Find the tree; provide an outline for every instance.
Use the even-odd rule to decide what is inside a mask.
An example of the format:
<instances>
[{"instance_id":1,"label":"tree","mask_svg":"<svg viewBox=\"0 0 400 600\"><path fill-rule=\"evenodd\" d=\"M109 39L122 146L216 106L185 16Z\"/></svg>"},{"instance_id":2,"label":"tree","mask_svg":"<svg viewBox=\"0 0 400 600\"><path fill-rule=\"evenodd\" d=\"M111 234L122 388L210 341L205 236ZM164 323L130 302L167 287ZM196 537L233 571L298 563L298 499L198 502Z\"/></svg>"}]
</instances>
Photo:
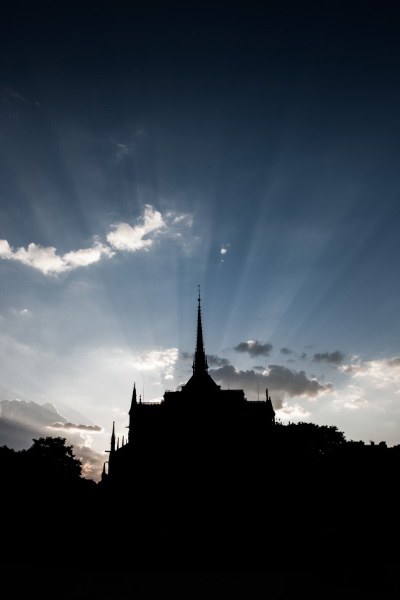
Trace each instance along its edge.
<instances>
[{"instance_id":1,"label":"tree","mask_svg":"<svg viewBox=\"0 0 400 600\"><path fill-rule=\"evenodd\" d=\"M59 437L54 438L50 437L41 437L38 439L33 439L33 444L26 452L29 461L36 470L36 474L65 480L76 479L80 478L82 470L82 464L80 460L75 458L73 451L73 446L66 446L66 439Z\"/></svg>"}]
</instances>

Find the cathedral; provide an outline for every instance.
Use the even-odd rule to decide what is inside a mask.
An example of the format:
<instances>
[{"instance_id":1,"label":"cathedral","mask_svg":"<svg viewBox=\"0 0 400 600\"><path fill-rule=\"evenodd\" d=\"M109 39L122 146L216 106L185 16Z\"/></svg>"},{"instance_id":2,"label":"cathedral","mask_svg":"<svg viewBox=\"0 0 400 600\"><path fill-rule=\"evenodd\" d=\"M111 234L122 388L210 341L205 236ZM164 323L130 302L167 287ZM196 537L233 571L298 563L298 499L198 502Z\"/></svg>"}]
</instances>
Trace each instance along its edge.
<instances>
[{"instance_id":1,"label":"cathedral","mask_svg":"<svg viewBox=\"0 0 400 600\"><path fill-rule=\"evenodd\" d=\"M105 484L125 488L140 488L142 492L181 481L183 473L186 481L194 474L197 482L201 478L220 477L222 468L224 474L235 472L242 466L248 471L249 464L254 465L257 457L264 460L268 451L271 429L275 423L275 414L268 391L262 401L248 401L242 389L221 389L209 374L203 338L200 290L199 290L197 313L197 336L192 369L193 373L189 380L177 391L166 391L160 403L145 403L138 397L134 383L129 414L128 434L123 436L120 444L113 425L107 470L104 464L102 480Z\"/></svg>"}]
</instances>

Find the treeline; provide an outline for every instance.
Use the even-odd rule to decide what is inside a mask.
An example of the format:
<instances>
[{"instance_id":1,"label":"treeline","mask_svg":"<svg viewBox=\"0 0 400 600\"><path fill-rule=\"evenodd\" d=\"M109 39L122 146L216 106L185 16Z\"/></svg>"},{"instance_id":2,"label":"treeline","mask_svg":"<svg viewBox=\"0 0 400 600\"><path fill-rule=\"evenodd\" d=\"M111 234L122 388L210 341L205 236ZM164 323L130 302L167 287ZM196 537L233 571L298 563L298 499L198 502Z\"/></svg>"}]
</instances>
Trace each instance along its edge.
<instances>
[{"instance_id":1,"label":"treeline","mask_svg":"<svg viewBox=\"0 0 400 600\"><path fill-rule=\"evenodd\" d=\"M312 566L317 569L340 569L341 573L357 572L361 569L378 569L397 560L392 542L400 533L397 505L397 482L400 457L400 445L390 448L383 442L376 444L348 441L337 428L306 423L284 425L278 424L269 431L265 440L241 441L243 452L231 452L229 448L219 447L220 456L214 455L212 447L192 461L189 447L184 448L174 464L167 460L155 462L154 453L132 455L131 473L116 485L110 481L97 484L82 477L81 464L64 438L38 438L28 450L16 452L6 447L0 448L3 500L2 513L9 525L3 551L7 560L47 561L54 565L80 562L76 550L84 536L86 549L85 562L92 568L130 569L145 570L251 570L262 572L289 567L300 570Z\"/></svg>"}]
</instances>

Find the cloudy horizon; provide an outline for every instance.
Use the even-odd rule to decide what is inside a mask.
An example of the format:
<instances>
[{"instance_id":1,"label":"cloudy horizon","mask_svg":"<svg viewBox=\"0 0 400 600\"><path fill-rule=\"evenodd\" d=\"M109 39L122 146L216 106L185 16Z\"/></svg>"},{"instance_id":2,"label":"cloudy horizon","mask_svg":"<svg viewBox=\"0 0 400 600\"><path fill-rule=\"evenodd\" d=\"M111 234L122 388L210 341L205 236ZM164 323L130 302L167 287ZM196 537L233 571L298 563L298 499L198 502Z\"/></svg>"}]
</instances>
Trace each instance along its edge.
<instances>
[{"instance_id":1,"label":"cloudy horizon","mask_svg":"<svg viewBox=\"0 0 400 600\"><path fill-rule=\"evenodd\" d=\"M227 2L188 6L155 1L134 9L127 3L76 8L72 2L62 12L52 3L6 7L0 43L3 69L0 78L0 270L1 444L29 447L31 435L60 435L75 444L90 476L97 477L115 420L120 437L124 436L133 382L145 401L160 401L166 389L176 389L189 378L195 345L197 284L201 284L205 344L211 374L221 387L241 387L249 400L263 399L267 387L281 422L304 420L337 427L350 439L400 444L399 194L399 96L400 46L393 6L371 2L360 10L354 5L284 2L275 7Z\"/></svg>"}]
</instances>

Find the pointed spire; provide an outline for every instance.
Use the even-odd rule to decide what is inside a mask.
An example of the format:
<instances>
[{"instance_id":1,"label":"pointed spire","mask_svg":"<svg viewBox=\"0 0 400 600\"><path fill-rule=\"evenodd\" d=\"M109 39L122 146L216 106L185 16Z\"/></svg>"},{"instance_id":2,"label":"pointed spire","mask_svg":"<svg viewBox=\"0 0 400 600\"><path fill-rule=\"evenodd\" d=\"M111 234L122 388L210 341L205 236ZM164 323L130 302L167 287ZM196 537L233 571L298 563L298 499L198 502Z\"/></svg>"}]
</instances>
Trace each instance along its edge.
<instances>
[{"instance_id":1,"label":"pointed spire","mask_svg":"<svg viewBox=\"0 0 400 600\"><path fill-rule=\"evenodd\" d=\"M205 354L203 338L201 311L200 285L198 287L199 294L198 297L198 306L197 329L197 336L196 347L193 364L193 373L207 372L208 368L207 359Z\"/></svg>"},{"instance_id":2,"label":"pointed spire","mask_svg":"<svg viewBox=\"0 0 400 600\"><path fill-rule=\"evenodd\" d=\"M270 418L271 418L271 424L275 425L275 412L273 407L271 398L268 393L268 387L266 390L266 402L268 406Z\"/></svg>"},{"instance_id":3,"label":"pointed spire","mask_svg":"<svg viewBox=\"0 0 400 600\"><path fill-rule=\"evenodd\" d=\"M115 437L115 422L113 422L113 426L111 438L111 446L110 450L111 452L115 451L116 438Z\"/></svg>"},{"instance_id":4,"label":"pointed spire","mask_svg":"<svg viewBox=\"0 0 400 600\"><path fill-rule=\"evenodd\" d=\"M131 412L135 407L137 404L137 398L136 387L135 382L133 388L131 403L131 406L129 412L130 415L131 413Z\"/></svg>"}]
</instances>

